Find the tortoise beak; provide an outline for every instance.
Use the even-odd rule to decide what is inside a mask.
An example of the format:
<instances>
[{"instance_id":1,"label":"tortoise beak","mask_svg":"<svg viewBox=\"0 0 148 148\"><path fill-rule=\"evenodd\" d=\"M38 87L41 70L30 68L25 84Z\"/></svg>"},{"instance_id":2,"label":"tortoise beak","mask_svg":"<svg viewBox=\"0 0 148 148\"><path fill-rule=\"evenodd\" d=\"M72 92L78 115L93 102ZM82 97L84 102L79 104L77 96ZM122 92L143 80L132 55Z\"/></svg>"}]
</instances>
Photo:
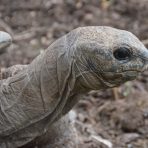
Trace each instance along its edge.
<instances>
[{"instance_id":1,"label":"tortoise beak","mask_svg":"<svg viewBox=\"0 0 148 148\"><path fill-rule=\"evenodd\" d=\"M12 41L12 40L11 36L7 33L2 31L0 31L0 53L4 52L4 49L10 45Z\"/></svg>"}]
</instances>

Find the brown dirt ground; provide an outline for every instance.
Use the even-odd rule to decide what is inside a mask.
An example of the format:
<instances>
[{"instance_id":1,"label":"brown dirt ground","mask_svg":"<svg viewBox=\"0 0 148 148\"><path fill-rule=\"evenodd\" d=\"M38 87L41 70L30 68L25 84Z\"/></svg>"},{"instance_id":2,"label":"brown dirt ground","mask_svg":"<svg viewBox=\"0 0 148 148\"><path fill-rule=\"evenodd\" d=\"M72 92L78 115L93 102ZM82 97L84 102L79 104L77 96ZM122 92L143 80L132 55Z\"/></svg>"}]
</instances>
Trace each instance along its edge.
<instances>
[{"instance_id":1,"label":"brown dirt ground","mask_svg":"<svg viewBox=\"0 0 148 148\"><path fill-rule=\"evenodd\" d=\"M0 55L0 67L7 67L16 64L27 64L44 49L48 47L51 42L73 29L80 26L97 25L106 25L131 31L135 34L148 45L148 0L20 0L0 0L0 30L4 30L8 32L12 35L14 41L12 46L4 53ZM95 141L92 135L98 135L110 141L114 144L113 148L148 148L148 72L144 72L136 81L126 83L117 89L96 92L92 92L79 102L79 103L75 108L76 115L75 116L76 120L75 124L77 131L78 138L80 141L79 147L84 148L105 148L108 147L98 141ZM116 96L114 92L118 93L118 99Z\"/></svg>"}]
</instances>

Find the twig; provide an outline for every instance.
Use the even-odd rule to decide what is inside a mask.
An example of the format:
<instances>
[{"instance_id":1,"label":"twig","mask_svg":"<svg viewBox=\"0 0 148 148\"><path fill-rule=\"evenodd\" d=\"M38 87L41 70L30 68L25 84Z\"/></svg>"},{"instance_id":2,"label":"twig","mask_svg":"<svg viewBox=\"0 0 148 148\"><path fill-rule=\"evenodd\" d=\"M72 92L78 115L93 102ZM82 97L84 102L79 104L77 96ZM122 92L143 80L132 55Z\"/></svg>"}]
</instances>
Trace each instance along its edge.
<instances>
[{"instance_id":1,"label":"twig","mask_svg":"<svg viewBox=\"0 0 148 148\"><path fill-rule=\"evenodd\" d=\"M35 36L35 32L25 32L27 33L23 33L13 36L13 41L16 42L14 41L19 41L29 39L34 37Z\"/></svg>"},{"instance_id":2,"label":"twig","mask_svg":"<svg viewBox=\"0 0 148 148\"><path fill-rule=\"evenodd\" d=\"M101 138L103 137L93 135L91 136L92 140L95 140L97 142L102 143L107 146L109 147L107 148L112 148L113 146L113 145L109 140L105 139Z\"/></svg>"},{"instance_id":3,"label":"twig","mask_svg":"<svg viewBox=\"0 0 148 148\"><path fill-rule=\"evenodd\" d=\"M36 28L32 28L26 31L24 31L14 36L13 37L13 41L19 41L28 39L33 38L36 34L36 32L39 32L44 33L48 30L47 27L38 27Z\"/></svg>"},{"instance_id":4,"label":"twig","mask_svg":"<svg viewBox=\"0 0 148 148\"><path fill-rule=\"evenodd\" d=\"M14 33L13 32L10 26L1 19L0 20L0 26L5 29L5 31L9 33L13 36Z\"/></svg>"}]
</instances>

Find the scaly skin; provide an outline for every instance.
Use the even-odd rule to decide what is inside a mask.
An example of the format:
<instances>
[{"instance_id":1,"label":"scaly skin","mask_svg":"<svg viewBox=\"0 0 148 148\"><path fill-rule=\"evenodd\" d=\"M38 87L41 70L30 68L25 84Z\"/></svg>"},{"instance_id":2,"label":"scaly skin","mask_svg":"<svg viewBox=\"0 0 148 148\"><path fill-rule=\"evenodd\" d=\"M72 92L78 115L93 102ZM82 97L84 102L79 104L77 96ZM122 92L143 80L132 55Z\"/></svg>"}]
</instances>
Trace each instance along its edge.
<instances>
[{"instance_id":1,"label":"scaly skin","mask_svg":"<svg viewBox=\"0 0 148 148\"><path fill-rule=\"evenodd\" d=\"M147 69L148 65L148 51L144 46L133 34L123 30L120 30L109 27L83 27L74 30L57 40L43 53L38 56L32 63L27 66L22 66L21 70L14 72L15 66L6 70L7 76L1 81L0 92L0 105L1 103L0 112L0 147L4 148L6 147L14 148L26 145L36 145L40 147L46 147L42 145L43 139L47 139L49 148L55 148L56 143L48 141L57 141L53 139L59 138L62 139L62 134L67 133L64 135L70 135L70 130L65 128L63 123L68 119L60 118L70 111L74 105L79 101L80 96L92 90L97 90L109 88L117 86L127 81L135 79L138 75L138 74ZM115 57L115 51L120 48L125 48L130 50L130 56L124 59L120 60ZM63 148L69 148L73 147L68 144ZM70 136L63 136L64 140ZM40 141L40 143L36 143L35 141Z\"/></svg>"}]
</instances>

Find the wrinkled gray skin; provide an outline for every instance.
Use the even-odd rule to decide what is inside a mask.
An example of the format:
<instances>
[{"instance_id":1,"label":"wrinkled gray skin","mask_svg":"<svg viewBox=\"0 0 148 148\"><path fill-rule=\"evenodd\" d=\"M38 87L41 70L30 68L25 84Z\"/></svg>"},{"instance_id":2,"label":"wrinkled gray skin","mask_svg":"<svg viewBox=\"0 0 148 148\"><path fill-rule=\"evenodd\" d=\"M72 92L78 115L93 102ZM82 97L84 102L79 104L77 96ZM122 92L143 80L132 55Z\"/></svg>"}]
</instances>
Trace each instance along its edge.
<instances>
[{"instance_id":1,"label":"wrinkled gray skin","mask_svg":"<svg viewBox=\"0 0 148 148\"><path fill-rule=\"evenodd\" d=\"M28 143L28 147L32 147L36 145L40 147L46 147L39 145L48 139L48 147L55 148L57 143L60 142L66 145L58 147L71 148L69 133L73 133L67 121L68 117L60 118L70 111L72 107L76 104L81 97L80 96L92 90L97 90L109 88L117 86L127 81L135 79L138 75L138 74L147 69L148 65L148 51L144 46L132 33L122 30L115 29L110 27L83 27L74 30L57 40L43 53L38 56L31 64L23 66L14 66L7 69L3 73L4 76L0 83L0 148L13 148L20 147ZM112 53L119 47L128 47L132 52L132 56L129 60L125 61L117 60Z\"/></svg>"}]
</instances>

